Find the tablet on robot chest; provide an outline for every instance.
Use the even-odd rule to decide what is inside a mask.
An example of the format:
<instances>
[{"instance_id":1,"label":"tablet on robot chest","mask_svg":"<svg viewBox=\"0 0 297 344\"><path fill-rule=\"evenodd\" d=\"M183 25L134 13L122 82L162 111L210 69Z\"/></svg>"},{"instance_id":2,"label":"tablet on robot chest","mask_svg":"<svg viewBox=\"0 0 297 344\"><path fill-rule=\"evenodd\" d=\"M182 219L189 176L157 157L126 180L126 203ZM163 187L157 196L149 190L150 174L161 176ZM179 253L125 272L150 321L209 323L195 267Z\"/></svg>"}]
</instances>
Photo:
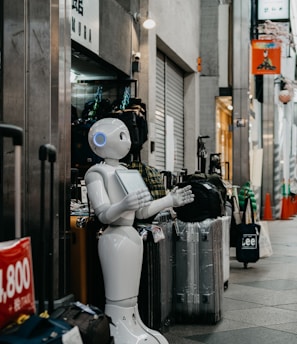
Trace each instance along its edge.
<instances>
[{"instance_id":1,"label":"tablet on robot chest","mask_svg":"<svg viewBox=\"0 0 297 344\"><path fill-rule=\"evenodd\" d=\"M124 191L126 195L127 194L137 191L141 189L147 188L147 187L138 170L128 169L116 169L115 172L116 177Z\"/></svg>"}]
</instances>

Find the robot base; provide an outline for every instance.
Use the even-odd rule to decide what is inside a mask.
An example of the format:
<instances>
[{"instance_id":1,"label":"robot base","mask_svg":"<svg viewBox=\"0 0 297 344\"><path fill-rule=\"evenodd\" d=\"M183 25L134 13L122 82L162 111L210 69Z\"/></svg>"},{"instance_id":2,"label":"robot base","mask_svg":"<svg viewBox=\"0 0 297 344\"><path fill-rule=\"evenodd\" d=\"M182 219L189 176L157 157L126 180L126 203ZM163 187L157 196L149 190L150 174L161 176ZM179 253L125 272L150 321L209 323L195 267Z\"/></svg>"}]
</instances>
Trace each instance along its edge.
<instances>
[{"instance_id":1,"label":"robot base","mask_svg":"<svg viewBox=\"0 0 297 344\"><path fill-rule=\"evenodd\" d=\"M168 341L158 332L150 329L143 324L141 320L139 315L137 306L127 308L109 304L105 304L105 313L112 318L112 324L110 324L111 335L114 337L115 344L168 344Z\"/></svg>"}]
</instances>

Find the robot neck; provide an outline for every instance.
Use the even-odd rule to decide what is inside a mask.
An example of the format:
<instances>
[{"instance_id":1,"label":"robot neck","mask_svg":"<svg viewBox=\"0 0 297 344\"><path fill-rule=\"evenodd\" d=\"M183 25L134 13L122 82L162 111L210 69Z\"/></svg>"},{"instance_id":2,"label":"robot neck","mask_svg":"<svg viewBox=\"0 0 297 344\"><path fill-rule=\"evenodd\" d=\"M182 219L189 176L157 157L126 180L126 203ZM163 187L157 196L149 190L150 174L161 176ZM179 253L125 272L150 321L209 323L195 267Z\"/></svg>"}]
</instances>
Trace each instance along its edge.
<instances>
[{"instance_id":1,"label":"robot neck","mask_svg":"<svg viewBox=\"0 0 297 344\"><path fill-rule=\"evenodd\" d=\"M113 166L117 166L119 165L119 161L118 159L106 158L104 160L106 164Z\"/></svg>"}]
</instances>

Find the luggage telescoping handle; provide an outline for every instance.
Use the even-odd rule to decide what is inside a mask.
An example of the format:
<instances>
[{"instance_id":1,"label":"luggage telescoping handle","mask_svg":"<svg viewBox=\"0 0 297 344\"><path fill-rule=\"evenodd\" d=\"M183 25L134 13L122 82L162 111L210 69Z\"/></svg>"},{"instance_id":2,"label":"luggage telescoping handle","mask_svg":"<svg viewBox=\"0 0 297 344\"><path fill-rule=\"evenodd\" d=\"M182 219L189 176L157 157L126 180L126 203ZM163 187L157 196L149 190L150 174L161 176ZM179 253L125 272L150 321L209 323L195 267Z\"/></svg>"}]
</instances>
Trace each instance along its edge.
<instances>
[{"instance_id":1,"label":"luggage telescoping handle","mask_svg":"<svg viewBox=\"0 0 297 344\"><path fill-rule=\"evenodd\" d=\"M11 137L13 141L13 145L15 146L15 170L14 174L15 182L15 238L21 238L21 152L21 148L23 144L23 129L17 126L9 124L0 123L0 137Z\"/></svg>"},{"instance_id":2,"label":"luggage telescoping handle","mask_svg":"<svg viewBox=\"0 0 297 344\"><path fill-rule=\"evenodd\" d=\"M45 287L46 271L48 271L49 280L48 297L48 310L50 314L53 310L53 264L53 230L54 208L54 196L53 192L54 188L54 164L56 160L56 149L53 145L49 144L45 144L39 147L39 160L41 161L40 196L41 207L40 220L41 239L40 246L40 250L42 257L42 264L40 277L39 298L39 313L43 312L45 309ZM47 270L46 263L45 244L46 242L45 217L45 163L47 159L50 164L50 205L49 209L50 213L50 225L49 242L47 243L49 260L48 259L49 265Z\"/></svg>"}]
</instances>

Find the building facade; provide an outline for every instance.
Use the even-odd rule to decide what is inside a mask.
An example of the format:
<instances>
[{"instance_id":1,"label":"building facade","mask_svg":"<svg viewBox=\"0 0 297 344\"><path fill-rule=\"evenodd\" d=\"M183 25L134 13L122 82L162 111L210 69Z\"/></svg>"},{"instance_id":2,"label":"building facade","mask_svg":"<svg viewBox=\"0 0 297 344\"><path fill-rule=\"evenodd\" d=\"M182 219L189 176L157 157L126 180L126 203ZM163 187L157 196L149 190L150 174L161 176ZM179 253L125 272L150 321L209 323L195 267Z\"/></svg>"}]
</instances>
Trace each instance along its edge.
<instances>
[{"instance_id":1,"label":"building facade","mask_svg":"<svg viewBox=\"0 0 297 344\"><path fill-rule=\"evenodd\" d=\"M185 168L189 174L201 169L200 139L203 138L207 152L206 172L212 152L221 158L221 171L223 178L238 186L253 179L260 212L263 207L263 200L266 193L273 195L273 207L277 210L281 204L280 187L285 177L287 183L294 177L296 124L294 120L294 101L282 111L284 106L278 102L277 76L264 76L260 88L258 79L250 74L250 44L258 23L255 19L258 1L174 0L72 0L53 0L43 3L37 0L12 2L5 0L1 4L1 97L0 121L17 125L24 129L22 172L22 223L24 234L33 238L33 256L38 262L40 230L40 163L37 152L42 144L51 143L57 148L54 185L54 256L56 269L54 286L56 298L69 293L68 249L69 217L72 158L72 108L75 108L75 119L82 118L87 104L101 97L119 103L126 96L139 99L145 104L148 136L141 152L141 160L162 170L178 174ZM1 206L4 228L13 228L13 160L11 143L3 140L1 156ZM288 121L285 127L292 140L282 145L284 136L279 129L285 126L279 115L285 112L289 115L281 117ZM154 18L156 26L150 30L143 29L142 23L148 17ZM286 76L294 80L296 63L292 63ZM13 236L12 230L1 231L1 241ZM253 150L262 154L254 165L250 154ZM46 198L50 194L48 181L46 181ZM284 57L282 65L288 65L288 57ZM284 168L279 168L280 160L285 161ZM296 50L292 48L290 57L294 58ZM258 96L259 89L263 93L262 102ZM293 18L294 5L292 0L291 13ZM251 164L258 173L254 176ZM48 213L45 222L51 223Z\"/></svg>"}]
</instances>

